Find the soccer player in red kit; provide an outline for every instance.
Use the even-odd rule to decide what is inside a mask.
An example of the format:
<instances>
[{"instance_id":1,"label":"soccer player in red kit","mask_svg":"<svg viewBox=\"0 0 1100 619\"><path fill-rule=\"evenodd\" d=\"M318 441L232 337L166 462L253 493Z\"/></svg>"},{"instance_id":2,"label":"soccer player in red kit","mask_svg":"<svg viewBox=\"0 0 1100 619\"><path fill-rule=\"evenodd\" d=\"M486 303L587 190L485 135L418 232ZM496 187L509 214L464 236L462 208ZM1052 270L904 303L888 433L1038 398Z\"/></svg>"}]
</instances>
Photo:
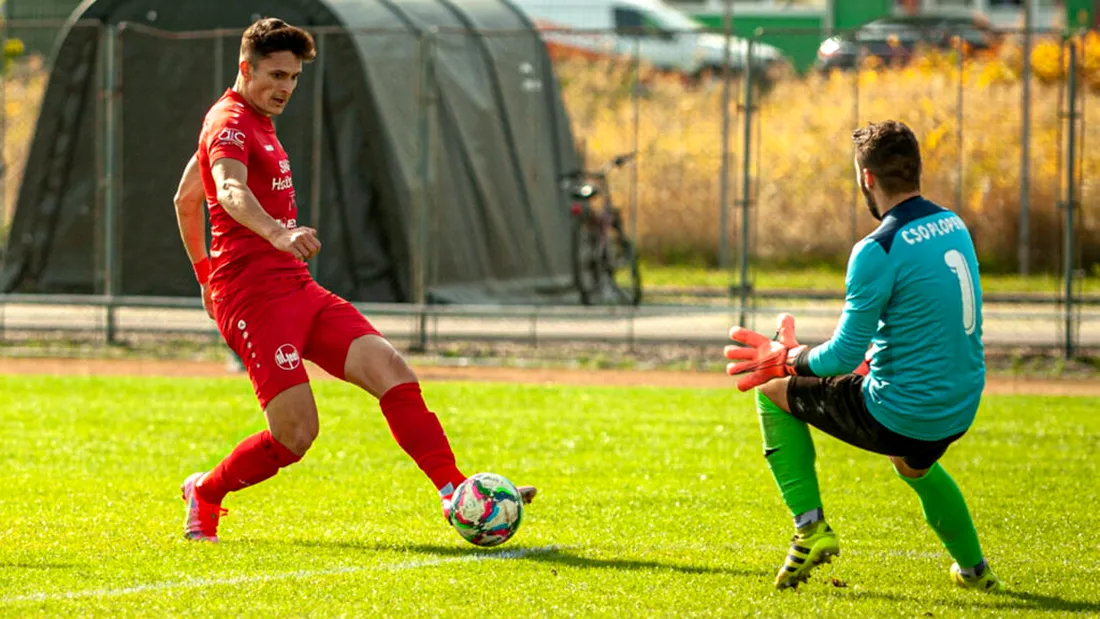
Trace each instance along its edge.
<instances>
[{"instance_id":1,"label":"soccer player in red kit","mask_svg":"<svg viewBox=\"0 0 1100 619\"><path fill-rule=\"evenodd\" d=\"M202 289L204 306L227 343L244 362L269 428L245 439L211 471L191 474L180 487L186 507L185 536L190 539L215 541L225 495L264 481L303 457L319 432L318 413L303 360L309 359L334 376L358 386L377 398L397 444L411 457L436 486L448 516L453 489L464 480L440 423L424 402L417 377L394 348L353 305L315 283L305 263L322 248L316 230L296 225L297 212L289 159L277 137L271 118L284 110L305 64L315 57L314 41L308 33L271 17L254 22L242 35L237 81L207 112L196 152L185 168L175 200L180 233ZM203 203L208 204L213 239L207 257ZM520 487L525 503L534 498L534 487Z\"/></svg>"}]
</instances>

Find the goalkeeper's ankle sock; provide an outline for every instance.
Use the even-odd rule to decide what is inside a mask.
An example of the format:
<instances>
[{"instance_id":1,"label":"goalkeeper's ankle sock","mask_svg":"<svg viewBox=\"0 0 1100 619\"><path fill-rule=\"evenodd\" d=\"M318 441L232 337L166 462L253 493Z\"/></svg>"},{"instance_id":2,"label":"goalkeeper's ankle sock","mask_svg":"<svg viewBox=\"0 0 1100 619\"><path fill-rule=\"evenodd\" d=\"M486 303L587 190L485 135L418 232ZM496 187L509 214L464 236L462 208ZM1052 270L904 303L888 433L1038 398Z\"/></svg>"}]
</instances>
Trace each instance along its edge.
<instances>
[{"instance_id":1,"label":"goalkeeper's ankle sock","mask_svg":"<svg viewBox=\"0 0 1100 619\"><path fill-rule=\"evenodd\" d=\"M925 519L960 567L970 566L962 571L982 569L984 571L984 562L979 540L964 498L956 483L940 464L936 462L922 478L909 478L898 474L918 495L922 506Z\"/></svg>"},{"instance_id":2,"label":"goalkeeper's ankle sock","mask_svg":"<svg viewBox=\"0 0 1100 619\"><path fill-rule=\"evenodd\" d=\"M980 578L984 573L988 564L984 558L978 565L970 568L960 568L961 574L968 578Z\"/></svg>"},{"instance_id":3,"label":"goalkeeper's ankle sock","mask_svg":"<svg viewBox=\"0 0 1100 619\"><path fill-rule=\"evenodd\" d=\"M824 520L823 512L823 508L817 508L794 516L795 529L803 529L810 526L815 523Z\"/></svg>"},{"instance_id":4,"label":"goalkeeper's ankle sock","mask_svg":"<svg viewBox=\"0 0 1100 619\"><path fill-rule=\"evenodd\" d=\"M792 516L803 516L822 507L815 467L816 454L808 426L780 408L757 389L755 394L766 460L783 498Z\"/></svg>"},{"instance_id":5,"label":"goalkeeper's ankle sock","mask_svg":"<svg viewBox=\"0 0 1100 619\"><path fill-rule=\"evenodd\" d=\"M448 440L436 415L429 411L422 396L420 385L416 381L397 385L388 390L380 400L380 406L395 439L399 445L431 480L442 497L450 494L465 478L456 465L456 461ZM445 493L448 486L452 489Z\"/></svg>"},{"instance_id":6,"label":"goalkeeper's ankle sock","mask_svg":"<svg viewBox=\"0 0 1100 619\"><path fill-rule=\"evenodd\" d=\"M204 502L220 505L227 493L236 491L259 483L274 476L279 469L299 461L301 457L295 454L274 438L267 429L245 439L212 470L199 480L195 487L195 491Z\"/></svg>"}]
</instances>

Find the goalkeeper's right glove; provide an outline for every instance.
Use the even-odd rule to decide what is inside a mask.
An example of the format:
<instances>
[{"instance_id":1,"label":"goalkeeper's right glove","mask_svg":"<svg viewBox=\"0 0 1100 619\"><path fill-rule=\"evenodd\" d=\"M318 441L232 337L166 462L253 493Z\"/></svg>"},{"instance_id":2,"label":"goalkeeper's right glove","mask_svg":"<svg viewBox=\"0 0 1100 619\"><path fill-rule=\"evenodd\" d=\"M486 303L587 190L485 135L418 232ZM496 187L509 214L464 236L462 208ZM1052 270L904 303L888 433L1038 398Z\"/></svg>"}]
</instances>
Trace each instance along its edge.
<instances>
[{"instance_id":1,"label":"goalkeeper's right glove","mask_svg":"<svg viewBox=\"0 0 1100 619\"><path fill-rule=\"evenodd\" d=\"M798 344L794 332L794 318L789 314L779 314L776 337L774 341L754 331L739 326L731 330L730 338L748 347L727 346L724 351L725 357L730 360L743 360L739 363L731 363L727 365L727 373L731 375L748 374L738 381L737 388L743 392L759 386L774 379L796 374L794 363L798 356L807 348Z\"/></svg>"}]
</instances>

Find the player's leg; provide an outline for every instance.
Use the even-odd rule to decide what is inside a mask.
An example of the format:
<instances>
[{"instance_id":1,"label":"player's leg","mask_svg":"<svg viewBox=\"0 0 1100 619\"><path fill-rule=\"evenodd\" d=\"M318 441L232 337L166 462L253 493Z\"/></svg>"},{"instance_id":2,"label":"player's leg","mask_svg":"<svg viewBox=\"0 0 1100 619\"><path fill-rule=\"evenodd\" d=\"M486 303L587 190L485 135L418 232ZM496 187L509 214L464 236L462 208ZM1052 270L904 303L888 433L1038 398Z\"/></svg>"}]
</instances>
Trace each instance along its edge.
<instances>
[{"instance_id":1,"label":"player's leg","mask_svg":"<svg viewBox=\"0 0 1100 619\"><path fill-rule=\"evenodd\" d=\"M271 478L279 469L299 461L308 449L318 432L317 412L307 374L298 352L304 338L300 325L299 306L293 303L282 303L279 311L253 306L251 312L233 312L225 310L225 321L219 321L219 328L231 348L244 362L257 397L268 423L268 428L244 439L210 471L192 474L181 486L181 492L187 504L185 535L188 539L217 541L217 529L220 518L225 512L221 505L226 495Z\"/></svg>"},{"instance_id":2,"label":"player's leg","mask_svg":"<svg viewBox=\"0 0 1100 619\"><path fill-rule=\"evenodd\" d=\"M395 440L432 482L443 497L449 495L466 477L457 467L455 456L439 420L427 407L416 375L390 343L380 335L366 334L350 342L345 359L344 379L378 398L380 407Z\"/></svg>"},{"instance_id":3,"label":"player's leg","mask_svg":"<svg viewBox=\"0 0 1100 619\"><path fill-rule=\"evenodd\" d=\"M898 476L918 494L926 521L940 539L955 561L950 572L953 581L965 588L989 591L1002 591L1005 587L984 559L977 533L964 497L954 480L938 461L946 448L946 441L942 448L906 457L891 456L890 459Z\"/></svg>"},{"instance_id":4,"label":"player's leg","mask_svg":"<svg viewBox=\"0 0 1100 619\"><path fill-rule=\"evenodd\" d=\"M763 441L764 455L773 477L794 520L796 532L784 564L777 574L775 583L778 588L795 587L808 578L813 568L839 554L839 545L836 535L825 521L815 466L816 453L808 424L790 415L788 397L790 379L772 380L756 390L756 403ZM808 397L803 389L796 393L794 397Z\"/></svg>"},{"instance_id":5,"label":"player's leg","mask_svg":"<svg viewBox=\"0 0 1100 619\"><path fill-rule=\"evenodd\" d=\"M298 462L310 447L318 432L317 412L309 383L302 383L278 393L264 408L269 428L244 439L209 472L192 474L184 483L182 489L183 498L188 504L188 513L185 525L185 536L196 541L217 541L217 529L220 517L227 512L221 506L226 495L260 483L276 475L280 469Z\"/></svg>"},{"instance_id":6,"label":"player's leg","mask_svg":"<svg viewBox=\"0 0 1100 619\"><path fill-rule=\"evenodd\" d=\"M438 418L426 407L417 377L398 352L355 307L319 286L311 286L311 299L319 308L305 350L305 356L334 376L358 386L378 399L384 416L396 441L430 479L442 495L449 495L465 477L457 467L455 457Z\"/></svg>"},{"instance_id":7,"label":"player's leg","mask_svg":"<svg viewBox=\"0 0 1100 619\"><path fill-rule=\"evenodd\" d=\"M306 351L306 356L334 376L356 385L379 399L381 410L397 443L414 461L436 487L447 511L453 490L467 477L458 469L452 448L438 418L426 405L417 376L401 355L353 305L318 286L315 291L322 309L318 312ZM525 502L530 502L537 492L533 486L518 487Z\"/></svg>"},{"instance_id":8,"label":"player's leg","mask_svg":"<svg viewBox=\"0 0 1100 619\"><path fill-rule=\"evenodd\" d=\"M795 522L796 528L802 528L823 518L822 504L815 467L816 452L808 424L788 414L787 392L789 379L781 379L768 382L755 391L757 412L759 417L765 458L783 498Z\"/></svg>"}]
</instances>

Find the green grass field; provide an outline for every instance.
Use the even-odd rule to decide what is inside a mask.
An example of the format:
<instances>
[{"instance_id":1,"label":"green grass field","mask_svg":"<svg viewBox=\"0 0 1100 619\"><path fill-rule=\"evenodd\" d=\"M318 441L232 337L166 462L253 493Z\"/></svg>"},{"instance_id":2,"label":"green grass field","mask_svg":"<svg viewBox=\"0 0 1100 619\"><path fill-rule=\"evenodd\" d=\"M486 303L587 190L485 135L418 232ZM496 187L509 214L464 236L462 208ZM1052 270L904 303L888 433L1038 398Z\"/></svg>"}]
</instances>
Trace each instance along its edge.
<instances>
[{"instance_id":1,"label":"green grass field","mask_svg":"<svg viewBox=\"0 0 1100 619\"><path fill-rule=\"evenodd\" d=\"M341 382L317 384L322 423L320 439L303 461L262 485L229 497L219 545L186 543L180 536L183 512L177 486L188 473L210 467L241 438L263 427L247 380L0 377L0 490L0 616L135 616L746 616L1077 616L1100 613L1100 548L1096 528L1100 398L987 397L973 430L944 460L966 493L989 558L1012 592L998 597L955 589L946 575L951 561L923 521L917 499L880 457L864 454L817 433L818 457L827 515L841 537L843 555L796 592L777 592L770 583L790 541L790 523L764 463L751 398L732 390L594 388L446 383L426 383L428 402L440 414L467 474L488 469L542 489L516 538L496 550L476 550L444 523L432 487L394 443L373 400Z\"/></svg>"},{"instance_id":2,"label":"green grass field","mask_svg":"<svg viewBox=\"0 0 1100 619\"><path fill-rule=\"evenodd\" d=\"M782 290L786 289L843 292L845 274L843 270L820 266L803 268L756 268L750 271L750 276L758 290ZM645 286L664 288L708 288L723 289L738 282L739 272L735 266L733 272L690 266L667 266L643 264L641 276ZM1046 274L1026 276L1007 274L981 273L983 292L1001 294L1021 293L1059 295L1064 292L1064 279L1059 276ZM1100 294L1100 272L1095 272L1079 282L1077 289L1081 294Z\"/></svg>"}]
</instances>

